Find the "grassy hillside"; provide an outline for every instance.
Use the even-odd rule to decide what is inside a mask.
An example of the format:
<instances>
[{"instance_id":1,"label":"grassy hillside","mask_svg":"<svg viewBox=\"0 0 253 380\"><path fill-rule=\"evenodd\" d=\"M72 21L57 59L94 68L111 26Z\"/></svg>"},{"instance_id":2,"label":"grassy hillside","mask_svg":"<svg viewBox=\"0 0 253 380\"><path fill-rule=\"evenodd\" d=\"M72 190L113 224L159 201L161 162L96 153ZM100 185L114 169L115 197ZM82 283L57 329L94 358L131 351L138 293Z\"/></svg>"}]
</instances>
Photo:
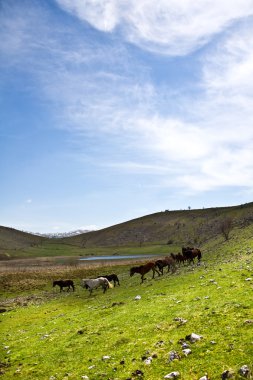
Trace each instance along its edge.
<instances>
[{"instance_id":1,"label":"grassy hillside","mask_svg":"<svg viewBox=\"0 0 253 380\"><path fill-rule=\"evenodd\" d=\"M203 261L200 266L180 266L174 274L169 273L152 280L149 273L144 284L140 285L140 276L129 277L130 264L122 266L95 268L86 266L31 269L20 270L16 268L1 274L0 287L0 307L7 311L0 314L0 339L2 343L0 347L0 368L2 380L19 377L28 380L38 379L63 380L89 379L94 380L124 380L128 379L159 380L172 371L178 371L180 380L198 380L207 373L209 379L218 380L225 370L229 370L232 379L243 379L238 372L243 365L247 365L253 371L253 305L252 301L253 281L253 226L232 230L229 242L218 236L205 245ZM104 295L100 288L91 296L79 286L80 279L86 277L95 277L106 272L115 272L119 275L121 286L108 290ZM72 277L76 284L76 292L61 292L51 287L52 280L58 277ZM189 342L186 337L193 332L203 337L195 343ZM191 352L188 356L183 353L182 343L187 343ZM173 355L179 357L172 361ZM136 300L138 294L141 298Z\"/></svg>"},{"instance_id":2,"label":"grassy hillside","mask_svg":"<svg viewBox=\"0 0 253 380\"><path fill-rule=\"evenodd\" d=\"M0 227L0 253L2 258L7 257L70 256L80 256L110 254L126 254L138 251L138 253L164 253L167 251L175 252L183 245L192 245L202 247L208 246L208 242L221 236L221 223L226 219L231 219L233 224L233 230L241 230L246 228L253 223L253 202L248 204L232 207L214 208L194 210L170 211L161 212L145 216L132 220L107 228L67 238L55 239L48 239L26 233L5 227Z\"/></svg>"}]
</instances>

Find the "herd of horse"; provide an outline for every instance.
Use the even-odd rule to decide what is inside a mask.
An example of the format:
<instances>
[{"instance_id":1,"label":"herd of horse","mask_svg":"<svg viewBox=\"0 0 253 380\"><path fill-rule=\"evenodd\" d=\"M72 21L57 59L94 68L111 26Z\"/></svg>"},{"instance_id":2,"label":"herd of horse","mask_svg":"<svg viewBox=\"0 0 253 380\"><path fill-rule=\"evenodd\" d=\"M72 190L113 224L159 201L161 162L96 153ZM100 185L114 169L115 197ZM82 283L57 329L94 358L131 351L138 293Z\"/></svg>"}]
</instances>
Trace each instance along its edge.
<instances>
[{"instance_id":1,"label":"herd of horse","mask_svg":"<svg viewBox=\"0 0 253 380\"><path fill-rule=\"evenodd\" d=\"M148 272L152 271L153 273L152 279L155 277L155 272L159 276L164 274L164 268L168 267L167 268L167 272L171 271L173 274L175 271L178 263L179 266L186 263L190 264L194 264L195 257L200 262L202 255L200 249L196 248L186 247L182 247L182 252L177 254L170 253L170 255L158 260L152 261L142 265L133 267L130 268L130 275L131 277L136 273L141 275L141 285L146 278L144 277ZM89 290L91 296L93 290L102 287L104 294L107 289L114 287L112 286L120 285L118 275L114 274L100 276L94 279L81 279L81 285L82 287ZM54 288L57 284L60 288L60 293L64 288L68 288L67 291L68 291L72 288L73 292L75 289L74 282L71 280L57 280L52 283ZM113 285L110 283L113 282Z\"/></svg>"}]
</instances>

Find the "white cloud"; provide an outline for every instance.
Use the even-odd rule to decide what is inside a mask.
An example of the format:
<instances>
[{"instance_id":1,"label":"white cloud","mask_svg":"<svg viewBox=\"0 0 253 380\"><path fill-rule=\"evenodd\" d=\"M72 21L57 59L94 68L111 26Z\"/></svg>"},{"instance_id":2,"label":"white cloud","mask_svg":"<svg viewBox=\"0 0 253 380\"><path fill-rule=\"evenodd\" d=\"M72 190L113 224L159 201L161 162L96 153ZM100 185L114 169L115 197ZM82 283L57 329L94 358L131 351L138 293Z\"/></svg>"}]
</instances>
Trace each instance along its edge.
<instances>
[{"instance_id":1,"label":"white cloud","mask_svg":"<svg viewBox=\"0 0 253 380\"><path fill-rule=\"evenodd\" d=\"M30 20L39 20L39 15L31 9L24 20L20 15L6 23L4 50L8 61L20 65L35 76L37 87L51 103L61 126L79 137L88 133L103 140L103 144L111 144L111 149L127 149L130 155L138 150L139 161L127 158L115 164L103 159L103 165L130 172L165 175L160 183L166 186L177 186L183 190L204 191L225 186L253 186L253 159L252 152L253 130L252 99L253 35L250 19L245 26L238 27L218 40L215 48L209 49L200 64L204 67L200 90L194 98L187 94L177 94L177 102L181 103L182 112L173 116L160 110L162 99L169 100L173 106L176 100L168 96L170 89L165 85L158 88L148 75L144 67L130 56L126 48L119 44L104 47L96 41L92 44L73 30L71 32L71 45L64 45L65 28L55 23L52 28L46 15L41 18L36 29ZM253 12L253 2L244 0L238 2L218 1L163 1L121 2L58 0L59 4L102 31L113 30L123 24L125 38L149 50L159 51L166 54L185 54L193 50L234 21ZM113 146L113 137L117 137L117 146ZM171 176L167 182L166 176Z\"/></svg>"},{"instance_id":2,"label":"white cloud","mask_svg":"<svg viewBox=\"0 0 253 380\"><path fill-rule=\"evenodd\" d=\"M127 2L124 0L112 0L108 1L94 0L57 0L58 4L67 11L72 13L82 20L89 22L93 27L105 32L112 31L118 28L125 39L147 50L170 55L183 55L195 50L210 40L213 35L219 33L230 24L239 19L253 14L253 0L247 0L236 1L224 0L195 0L194 2L190 0L160 0L155 2L152 0L130 0Z\"/></svg>"}]
</instances>

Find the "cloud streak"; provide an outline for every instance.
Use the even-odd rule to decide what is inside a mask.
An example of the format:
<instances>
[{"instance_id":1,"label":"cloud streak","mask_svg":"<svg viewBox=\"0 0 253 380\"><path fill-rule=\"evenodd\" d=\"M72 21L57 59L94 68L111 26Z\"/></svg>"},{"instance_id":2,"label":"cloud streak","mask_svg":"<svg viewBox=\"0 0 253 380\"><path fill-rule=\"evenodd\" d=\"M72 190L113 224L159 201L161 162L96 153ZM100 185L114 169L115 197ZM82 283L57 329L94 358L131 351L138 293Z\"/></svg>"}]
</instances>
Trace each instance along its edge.
<instances>
[{"instance_id":1,"label":"cloud streak","mask_svg":"<svg viewBox=\"0 0 253 380\"><path fill-rule=\"evenodd\" d=\"M167 55L183 55L191 53L211 40L212 36L221 32L230 25L244 17L252 16L253 12L253 4L252 0L242 0L239 2L232 2L228 0L197 0L193 2L189 0L162 0L155 2L151 0L145 0L139 1L131 0L127 2L115 0L105 1L97 0L93 1L85 0L57 0L57 3L65 10L75 15L80 19L89 23L95 28L104 32L111 32L116 31L128 41L144 49L149 51Z\"/></svg>"},{"instance_id":2,"label":"cloud streak","mask_svg":"<svg viewBox=\"0 0 253 380\"><path fill-rule=\"evenodd\" d=\"M80 146L88 134L102 151L106 145L114 152L124 151L132 156L131 161L122 154L116 164L101 154L101 164L116 171L124 170L145 175L160 174L160 186L175 187L197 193L227 186L252 187L253 160L252 103L253 40L252 25L253 1L245 0L240 2L216 1L177 1L143 2L98 1L56 0L61 7L109 36L110 41L90 43L88 31L80 36L79 31L71 25L64 26L41 8L30 8L28 13L17 7L14 13L7 9L4 18L2 51L6 62L32 76L39 91L51 105L59 128L66 129L79 139ZM220 38L212 41L199 58L200 74L196 88L196 95L178 90L176 101L180 103L182 112L173 114L169 111L176 104L170 82L165 82L161 87L154 81L147 65L133 56L125 41L131 42L142 49L170 56L190 54L220 33ZM71 45L65 41L66 31L70 33ZM170 105L164 111L164 98ZM166 181L167 175L173 175L173 181ZM242 17L247 17L247 22L242 22Z\"/></svg>"}]
</instances>

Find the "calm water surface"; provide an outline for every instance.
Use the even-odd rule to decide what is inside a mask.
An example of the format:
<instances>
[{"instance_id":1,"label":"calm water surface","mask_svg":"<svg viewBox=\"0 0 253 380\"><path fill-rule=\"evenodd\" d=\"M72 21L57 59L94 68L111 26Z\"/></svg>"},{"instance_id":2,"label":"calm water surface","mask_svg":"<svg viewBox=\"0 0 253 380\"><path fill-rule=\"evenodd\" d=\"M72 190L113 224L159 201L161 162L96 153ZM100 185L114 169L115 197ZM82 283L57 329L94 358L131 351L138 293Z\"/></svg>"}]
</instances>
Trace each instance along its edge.
<instances>
[{"instance_id":1,"label":"calm water surface","mask_svg":"<svg viewBox=\"0 0 253 380\"><path fill-rule=\"evenodd\" d=\"M105 260L113 260L130 259L147 258L151 257L155 257L157 255L140 255L136 254L138 255L120 255L102 256L94 256L82 258L78 259L81 261L88 261Z\"/></svg>"}]
</instances>

